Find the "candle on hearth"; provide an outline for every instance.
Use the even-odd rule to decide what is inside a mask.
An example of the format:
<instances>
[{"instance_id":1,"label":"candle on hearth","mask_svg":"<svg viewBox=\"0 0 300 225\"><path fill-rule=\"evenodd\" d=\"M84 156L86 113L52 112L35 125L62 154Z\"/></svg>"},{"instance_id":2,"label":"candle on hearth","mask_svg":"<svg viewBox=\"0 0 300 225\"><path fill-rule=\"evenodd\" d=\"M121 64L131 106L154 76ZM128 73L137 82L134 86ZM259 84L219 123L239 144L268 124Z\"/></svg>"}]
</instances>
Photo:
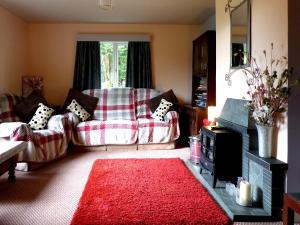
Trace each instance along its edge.
<instances>
[{"instance_id":1,"label":"candle on hearth","mask_svg":"<svg viewBox=\"0 0 300 225\"><path fill-rule=\"evenodd\" d=\"M241 205L246 206L250 205L251 201L251 184L248 182L244 180L243 179L240 183L240 194L239 198L240 202Z\"/></svg>"}]
</instances>

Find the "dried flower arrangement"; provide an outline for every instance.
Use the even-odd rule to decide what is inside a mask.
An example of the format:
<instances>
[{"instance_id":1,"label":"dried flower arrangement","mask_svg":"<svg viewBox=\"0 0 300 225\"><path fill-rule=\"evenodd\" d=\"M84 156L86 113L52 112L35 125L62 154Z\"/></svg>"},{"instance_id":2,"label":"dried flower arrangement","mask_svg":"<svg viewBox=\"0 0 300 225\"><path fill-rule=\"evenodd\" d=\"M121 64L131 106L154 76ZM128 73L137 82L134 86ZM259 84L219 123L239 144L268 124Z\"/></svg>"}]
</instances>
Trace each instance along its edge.
<instances>
[{"instance_id":1,"label":"dried flower arrangement","mask_svg":"<svg viewBox=\"0 0 300 225\"><path fill-rule=\"evenodd\" d=\"M265 49L263 53L265 60L265 66L262 68L259 67L257 63L256 58L247 56L247 60L249 67L239 69L232 71L225 76L225 80L231 85L231 78L232 74L238 71L242 71L246 78L247 86L248 84L249 89L247 93L251 100L247 106L252 111L252 115L258 125L269 126L273 126L276 113L279 113L287 111L288 97L291 87L299 83L299 79L292 84L288 84L288 78L292 73L294 69L288 69L288 61L287 57L283 56L277 59L273 59L273 43L271 43L271 52L269 62Z\"/></svg>"}]
</instances>

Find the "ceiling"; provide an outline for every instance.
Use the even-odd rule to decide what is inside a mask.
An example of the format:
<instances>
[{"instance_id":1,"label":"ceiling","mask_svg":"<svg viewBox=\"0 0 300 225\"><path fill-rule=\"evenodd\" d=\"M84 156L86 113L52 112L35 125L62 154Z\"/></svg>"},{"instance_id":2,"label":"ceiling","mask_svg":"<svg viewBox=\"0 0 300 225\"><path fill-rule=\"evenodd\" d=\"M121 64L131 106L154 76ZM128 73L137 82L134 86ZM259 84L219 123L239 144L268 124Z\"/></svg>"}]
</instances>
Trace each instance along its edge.
<instances>
[{"instance_id":1,"label":"ceiling","mask_svg":"<svg viewBox=\"0 0 300 225\"><path fill-rule=\"evenodd\" d=\"M0 5L22 18L26 21L34 23L40 22L47 23L131 23L174 24L200 24L207 19L210 15L214 14L214 0L113 0L114 8L110 11L101 10L98 6L98 0L0 0Z\"/></svg>"}]
</instances>

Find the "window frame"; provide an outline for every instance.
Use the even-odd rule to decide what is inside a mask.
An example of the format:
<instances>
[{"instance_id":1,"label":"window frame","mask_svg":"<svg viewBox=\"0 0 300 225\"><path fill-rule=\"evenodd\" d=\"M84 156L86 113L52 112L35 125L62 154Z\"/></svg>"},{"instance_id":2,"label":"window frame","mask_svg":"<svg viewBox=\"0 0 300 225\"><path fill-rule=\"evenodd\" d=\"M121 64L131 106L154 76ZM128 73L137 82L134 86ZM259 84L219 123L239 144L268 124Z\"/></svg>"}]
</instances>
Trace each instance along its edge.
<instances>
[{"instance_id":1,"label":"window frame","mask_svg":"<svg viewBox=\"0 0 300 225\"><path fill-rule=\"evenodd\" d=\"M127 51L128 49L128 42L124 41L103 41L98 43L100 43L100 49L101 47L101 43L111 43L112 45L112 73L111 77L112 85L113 88L124 87L119 85L119 54L118 47L123 45L127 45ZM100 71L101 81L101 88L109 88L107 87L103 87L102 78L102 71ZM101 56L100 55L100 59L101 61ZM101 64L103 62L100 62L100 63Z\"/></svg>"}]
</instances>

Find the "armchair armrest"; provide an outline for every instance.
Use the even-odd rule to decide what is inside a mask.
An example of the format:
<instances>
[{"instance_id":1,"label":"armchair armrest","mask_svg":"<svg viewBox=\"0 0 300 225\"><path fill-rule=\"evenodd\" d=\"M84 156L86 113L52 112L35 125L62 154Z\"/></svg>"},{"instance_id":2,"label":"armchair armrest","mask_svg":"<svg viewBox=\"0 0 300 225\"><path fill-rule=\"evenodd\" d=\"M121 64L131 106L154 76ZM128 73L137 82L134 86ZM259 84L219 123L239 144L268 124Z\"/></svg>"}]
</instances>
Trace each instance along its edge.
<instances>
[{"instance_id":1,"label":"armchair armrest","mask_svg":"<svg viewBox=\"0 0 300 225\"><path fill-rule=\"evenodd\" d=\"M60 132L65 130L67 123L67 118L64 117L64 115L53 115L55 116L51 116L48 122L46 129L50 130L54 130Z\"/></svg>"},{"instance_id":2,"label":"armchair armrest","mask_svg":"<svg viewBox=\"0 0 300 225\"><path fill-rule=\"evenodd\" d=\"M21 122L2 122L4 123L0 123L0 138L9 138L10 136L16 128L20 127L23 123Z\"/></svg>"},{"instance_id":3,"label":"armchair armrest","mask_svg":"<svg viewBox=\"0 0 300 225\"><path fill-rule=\"evenodd\" d=\"M73 130L75 127L79 122L79 120L77 116L73 113L64 113L66 114L59 115L55 115L50 118L47 125L47 129L52 130L58 131L59 132L63 132L67 139L67 143L72 138Z\"/></svg>"},{"instance_id":4,"label":"armchair armrest","mask_svg":"<svg viewBox=\"0 0 300 225\"><path fill-rule=\"evenodd\" d=\"M63 131L72 130L72 128L76 126L79 122L79 120L77 116L73 113L64 113L66 114L55 115L50 118L47 125L47 129L52 130L59 131Z\"/></svg>"},{"instance_id":5,"label":"armchair armrest","mask_svg":"<svg viewBox=\"0 0 300 225\"><path fill-rule=\"evenodd\" d=\"M29 124L22 123L21 125L14 130L10 136L10 140L15 141L33 141L33 132Z\"/></svg>"}]
</instances>

